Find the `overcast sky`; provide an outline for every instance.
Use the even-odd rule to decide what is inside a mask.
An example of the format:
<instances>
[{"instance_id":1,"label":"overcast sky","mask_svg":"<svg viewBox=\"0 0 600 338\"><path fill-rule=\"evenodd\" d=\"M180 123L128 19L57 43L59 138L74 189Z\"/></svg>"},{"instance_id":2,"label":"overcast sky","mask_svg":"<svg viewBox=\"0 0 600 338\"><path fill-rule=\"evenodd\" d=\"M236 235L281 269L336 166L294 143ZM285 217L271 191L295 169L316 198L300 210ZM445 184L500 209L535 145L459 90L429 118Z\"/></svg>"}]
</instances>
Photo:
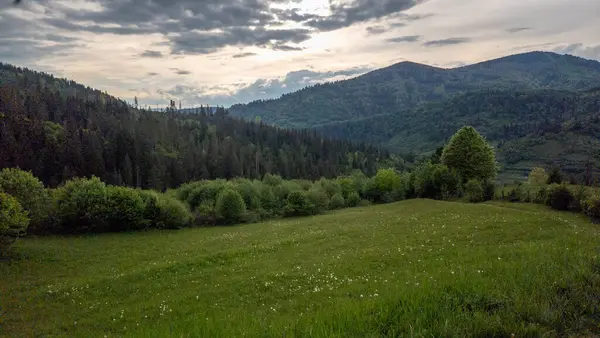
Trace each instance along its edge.
<instances>
[{"instance_id":1,"label":"overcast sky","mask_svg":"<svg viewBox=\"0 0 600 338\"><path fill-rule=\"evenodd\" d=\"M532 50L543 50L572 54L600 61L600 0L220 0L23 0L20 6L11 6L12 0L0 0L0 61L48 72L103 90L130 101L136 96L142 104L165 104L170 99L181 100L184 106L203 104L224 105L278 96L314 83L347 78L381 67L406 60L444 67L451 67Z\"/></svg>"}]
</instances>

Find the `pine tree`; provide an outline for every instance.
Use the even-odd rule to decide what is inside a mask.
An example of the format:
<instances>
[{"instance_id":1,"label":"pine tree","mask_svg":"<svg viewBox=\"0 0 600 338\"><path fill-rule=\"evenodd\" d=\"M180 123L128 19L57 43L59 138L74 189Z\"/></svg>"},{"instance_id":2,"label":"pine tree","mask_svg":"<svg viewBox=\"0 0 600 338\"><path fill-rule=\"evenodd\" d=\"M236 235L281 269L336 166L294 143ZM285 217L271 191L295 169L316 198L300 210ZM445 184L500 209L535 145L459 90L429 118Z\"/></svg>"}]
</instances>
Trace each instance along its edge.
<instances>
[{"instance_id":1,"label":"pine tree","mask_svg":"<svg viewBox=\"0 0 600 338\"><path fill-rule=\"evenodd\" d=\"M122 182L122 184L129 186L134 186L134 178L133 167L131 159L128 153L127 155L126 153L121 170Z\"/></svg>"}]
</instances>

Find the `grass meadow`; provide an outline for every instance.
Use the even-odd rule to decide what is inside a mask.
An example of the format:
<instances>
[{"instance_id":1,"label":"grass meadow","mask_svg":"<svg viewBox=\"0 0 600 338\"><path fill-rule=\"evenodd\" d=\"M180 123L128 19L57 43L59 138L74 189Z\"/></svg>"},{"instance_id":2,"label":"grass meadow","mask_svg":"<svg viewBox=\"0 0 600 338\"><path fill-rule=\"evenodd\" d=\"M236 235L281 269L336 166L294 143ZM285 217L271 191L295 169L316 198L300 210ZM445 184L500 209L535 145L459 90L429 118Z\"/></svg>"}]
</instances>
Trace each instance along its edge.
<instances>
[{"instance_id":1,"label":"grass meadow","mask_svg":"<svg viewBox=\"0 0 600 338\"><path fill-rule=\"evenodd\" d=\"M386 336L431 337L475 336L479 337L512 336L520 337L593 335L599 333L600 305L599 227L581 215L552 211L543 206L494 202L479 205L423 200L411 200L398 203L342 210L321 216L281 220L239 226L64 237L25 238L19 241L10 260L0 261L0 335L10 337L54 336L97 337L375 337Z\"/></svg>"}]
</instances>

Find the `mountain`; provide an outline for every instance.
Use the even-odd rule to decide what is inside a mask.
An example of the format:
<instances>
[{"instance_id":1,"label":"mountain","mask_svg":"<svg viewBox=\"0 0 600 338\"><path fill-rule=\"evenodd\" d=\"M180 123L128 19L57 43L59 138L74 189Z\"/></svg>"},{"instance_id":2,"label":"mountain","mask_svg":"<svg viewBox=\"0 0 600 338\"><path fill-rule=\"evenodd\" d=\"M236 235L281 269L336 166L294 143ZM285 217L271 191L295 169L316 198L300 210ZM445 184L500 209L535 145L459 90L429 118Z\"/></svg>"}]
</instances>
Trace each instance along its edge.
<instances>
[{"instance_id":1,"label":"mountain","mask_svg":"<svg viewBox=\"0 0 600 338\"><path fill-rule=\"evenodd\" d=\"M581 91L551 90L482 90L456 96L445 100L422 104L414 108L388 114L382 114L349 122L333 123L315 128L322 134L341 139L350 139L386 145L391 150L402 153L412 152L418 154L430 152L445 143L457 129L465 125L475 126L497 149L498 156L505 177L522 178L532 166L550 166L558 163L565 172L582 175L589 165L599 169L600 151L600 88Z\"/></svg>"},{"instance_id":2,"label":"mountain","mask_svg":"<svg viewBox=\"0 0 600 338\"><path fill-rule=\"evenodd\" d=\"M597 86L600 82L600 63L568 55L562 55L546 52L533 52L509 56L468 66L451 69L445 69L409 62L404 62L374 71L352 79L312 86L273 100L261 100L241 105L234 105L229 109L232 115L254 120L257 116L266 123L295 128L313 127L334 122L351 121L376 115L394 113L417 106L421 103L442 100L456 95L487 88L516 90L541 89L579 90Z\"/></svg>"},{"instance_id":3,"label":"mountain","mask_svg":"<svg viewBox=\"0 0 600 338\"><path fill-rule=\"evenodd\" d=\"M97 176L107 183L165 190L191 180L240 177L258 178L267 173L276 173L288 178L306 178L333 177L357 168L370 175L374 174L378 161L389 161L388 152L377 147L355 142L329 140L310 130L289 130L234 118L221 108L212 113L195 112L181 113L169 108L162 112L138 109L115 97L65 79L59 79L50 75L0 63L0 168L15 167L31 171L48 185L56 186L69 178Z\"/></svg>"}]
</instances>

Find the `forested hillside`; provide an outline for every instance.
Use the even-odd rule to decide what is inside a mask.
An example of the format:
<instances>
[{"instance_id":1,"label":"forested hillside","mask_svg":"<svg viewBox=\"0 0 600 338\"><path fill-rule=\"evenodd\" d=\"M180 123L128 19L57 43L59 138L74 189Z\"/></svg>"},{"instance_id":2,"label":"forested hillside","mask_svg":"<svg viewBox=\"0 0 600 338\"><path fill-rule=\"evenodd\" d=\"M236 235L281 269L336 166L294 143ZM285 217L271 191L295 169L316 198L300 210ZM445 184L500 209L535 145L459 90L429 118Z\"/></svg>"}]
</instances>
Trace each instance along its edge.
<instances>
[{"instance_id":1,"label":"forested hillside","mask_svg":"<svg viewBox=\"0 0 600 338\"><path fill-rule=\"evenodd\" d=\"M389 114L412 108L422 103L441 100L455 95L486 88L503 89L543 89L576 90L594 87L600 83L600 63L568 55L561 55L545 52L533 52L510 56L473 65L452 69L444 69L408 62L404 62L371 72L353 79L318 85L306 88L297 92L285 95L275 100L263 100L231 107L231 114L253 120L258 116L265 122L281 126L302 128L337 122L350 121L381 114Z\"/></svg>"},{"instance_id":2,"label":"forested hillside","mask_svg":"<svg viewBox=\"0 0 600 338\"><path fill-rule=\"evenodd\" d=\"M566 172L579 173L584 172L589 164L596 166L600 157L600 141L597 137L600 133L600 89L580 91L534 90L521 91L509 90L486 90L460 95L444 101L424 104L414 108L390 114L384 114L350 122L325 125L316 129L321 133L341 139L345 138L388 145L391 150L404 153L413 152L417 154L432 151L441 145L452 135L455 130L465 125L472 125L496 145L504 171L526 171L535 165L550 166L558 163Z\"/></svg>"},{"instance_id":3,"label":"forested hillside","mask_svg":"<svg viewBox=\"0 0 600 338\"><path fill-rule=\"evenodd\" d=\"M66 80L0 63L0 168L13 167L30 170L47 184L54 186L69 178L96 175L107 183L161 189L172 187L191 180L239 177L260 178L266 173L275 173L287 178L306 178L333 177L357 168L370 175L374 174L378 161L388 159L388 154L376 147L344 141L330 141L309 130L287 130L233 118L222 108L213 114L202 110L196 113L177 113L173 108L163 112L141 110L107 94Z\"/></svg>"}]
</instances>

